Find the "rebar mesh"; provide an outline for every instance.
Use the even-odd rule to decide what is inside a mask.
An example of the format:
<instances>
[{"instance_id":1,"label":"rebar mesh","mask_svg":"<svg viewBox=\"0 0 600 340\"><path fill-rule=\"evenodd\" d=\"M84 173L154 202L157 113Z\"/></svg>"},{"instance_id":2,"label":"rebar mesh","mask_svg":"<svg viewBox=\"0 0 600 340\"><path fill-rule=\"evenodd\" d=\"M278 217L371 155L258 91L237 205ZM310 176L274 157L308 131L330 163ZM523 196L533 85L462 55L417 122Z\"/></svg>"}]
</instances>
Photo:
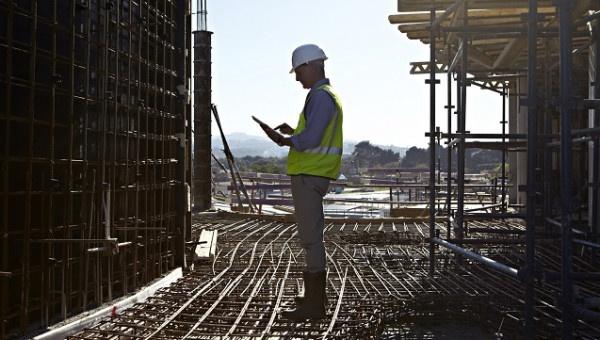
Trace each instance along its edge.
<instances>
[{"instance_id":1,"label":"rebar mesh","mask_svg":"<svg viewBox=\"0 0 600 340\"><path fill-rule=\"evenodd\" d=\"M0 236L0 272L9 274L0 276L0 339L37 330L133 291L173 268L183 259L182 216L184 196L180 191L185 179L180 170L183 165L180 136L185 130L186 98L177 91L179 85L185 86L185 0L84 0L70 1L0 0Z\"/></svg>"},{"instance_id":2,"label":"rebar mesh","mask_svg":"<svg viewBox=\"0 0 600 340\"><path fill-rule=\"evenodd\" d=\"M162 290L143 304L138 304L115 317L70 338L85 339L98 337L172 339L245 338L313 338L317 337L340 338L415 338L414 329L425 320L445 321L452 326L476 321L481 333L490 336L513 338L519 334L523 297L521 282L465 260L463 265L458 265L453 255L441 250L435 275L428 276L428 244L422 232L427 229L424 223L385 222L371 223L367 221L326 225L325 237L328 262L327 289L329 304L326 318L318 321L295 323L283 320L277 312L290 305L302 286L303 253L295 241L295 224L255 219L226 220L218 219L196 223L193 230L219 230L218 249L213 258L197 262L194 269L173 285ZM559 326L560 312L554 301L556 286L539 286L536 311L540 326L539 337L551 337ZM474 244L482 254L510 263L521 263L521 246L486 243ZM516 222L470 222L475 229L484 225L494 230L522 231L523 226ZM599 327L579 321L577 334L582 338L593 338L600 335ZM550 265L555 250L549 243L540 252ZM507 234L494 239L519 240L519 236ZM586 285L586 292L599 292L598 285ZM474 232L471 237L483 236Z\"/></svg>"}]
</instances>

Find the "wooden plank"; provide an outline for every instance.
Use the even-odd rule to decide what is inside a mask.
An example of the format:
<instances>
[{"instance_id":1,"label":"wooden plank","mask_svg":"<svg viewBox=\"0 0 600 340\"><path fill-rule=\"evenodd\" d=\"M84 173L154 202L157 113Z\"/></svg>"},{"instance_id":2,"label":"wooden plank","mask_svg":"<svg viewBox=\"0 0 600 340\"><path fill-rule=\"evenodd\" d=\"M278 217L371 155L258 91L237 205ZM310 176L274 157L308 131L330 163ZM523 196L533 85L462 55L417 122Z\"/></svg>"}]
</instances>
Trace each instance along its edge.
<instances>
[{"instance_id":1,"label":"wooden plank","mask_svg":"<svg viewBox=\"0 0 600 340\"><path fill-rule=\"evenodd\" d=\"M198 242L204 242L206 243L201 243L196 246L195 253L198 258L209 258L215 255L217 242L218 232L217 230L208 230L204 229L206 230L202 230Z\"/></svg>"},{"instance_id":2,"label":"wooden plank","mask_svg":"<svg viewBox=\"0 0 600 340\"><path fill-rule=\"evenodd\" d=\"M519 18L515 17L513 18L479 18L475 19L469 18L469 25L473 26L492 27L502 27L506 26L517 27L522 27L522 22ZM420 31L418 30L428 31L430 27L429 23L412 23L410 24L402 24L398 25L399 29L404 32L413 31ZM451 27L457 25L451 24L449 25L443 25L443 27Z\"/></svg>"},{"instance_id":3,"label":"wooden plank","mask_svg":"<svg viewBox=\"0 0 600 340\"><path fill-rule=\"evenodd\" d=\"M521 38L516 38L518 39L513 39L505 46L503 50L497 58L493 63L493 67L494 69L498 68L505 67L507 63L512 62L518 57L520 53L522 53L527 45L527 39Z\"/></svg>"},{"instance_id":4,"label":"wooden plank","mask_svg":"<svg viewBox=\"0 0 600 340\"><path fill-rule=\"evenodd\" d=\"M522 13L527 13L528 9L526 8L506 8L504 9L470 9L468 13L470 19L473 18L473 19L477 18L481 19L488 18L503 18L520 17ZM427 23L430 21L429 12L425 13L421 12L405 12L389 15L388 19L391 24L420 23ZM556 13L555 7L551 6L539 7L538 12L542 14L551 15ZM436 15L443 13L443 11L436 11ZM447 22L451 19L448 19L444 22Z\"/></svg>"},{"instance_id":5,"label":"wooden plank","mask_svg":"<svg viewBox=\"0 0 600 340\"><path fill-rule=\"evenodd\" d=\"M486 0L471 0L469 3L469 8L474 9L504 9L527 8L528 4L527 0L500 1L498 0L494 1ZM398 12L410 12L429 11L432 7L431 2L419 0L416 1L412 0L398 0L398 4L397 8ZM436 1L433 6L435 10L444 10L451 5L454 1L443 0L441 1ZM547 6L552 6L552 1L548 0L538 1L539 6L549 7Z\"/></svg>"}]
</instances>

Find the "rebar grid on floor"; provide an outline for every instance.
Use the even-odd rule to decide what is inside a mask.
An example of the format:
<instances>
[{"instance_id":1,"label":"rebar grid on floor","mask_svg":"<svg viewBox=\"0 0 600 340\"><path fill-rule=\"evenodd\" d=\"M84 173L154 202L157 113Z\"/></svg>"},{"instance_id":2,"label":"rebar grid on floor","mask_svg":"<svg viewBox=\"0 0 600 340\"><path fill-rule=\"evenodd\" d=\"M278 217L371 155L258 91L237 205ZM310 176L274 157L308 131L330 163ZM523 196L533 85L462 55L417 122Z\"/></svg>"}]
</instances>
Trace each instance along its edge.
<instances>
[{"instance_id":1,"label":"rebar grid on floor","mask_svg":"<svg viewBox=\"0 0 600 340\"><path fill-rule=\"evenodd\" d=\"M458 266L453 255L441 249L437 271L433 277L428 274L428 252L423 230L428 226L418 223L357 223L327 224L325 234L328 263L328 314L325 319L314 322L292 323L279 317L278 312L292 301L302 288L303 252L296 242L295 224L254 219L204 221L197 223L194 231L218 230L218 249L213 259L196 262L196 268L171 286L161 290L151 298L70 338L75 339L106 338L169 339L246 338L292 337L372 338L381 337L387 323L406 328L405 322L419 318L434 318L455 320L461 316L476 320L491 333L495 331L511 336L518 334L523 300L519 282L475 263L465 262ZM481 241L471 245L481 253L505 263L521 264L523 247L516 242L507 246L499 240L519 240L523 225L517 222L473 222L468 224L474 228L486 226L498 233L488 243L477 233L470 236ZM551 281L538 286L536 316L547 326L540 329L539 336L552 336L560 326L560 311L554 302L558 289ZM556 261L556 246L549 243L538 254L548 270L560 266ZM581 338L600 337L600 327L579 321L577 331ZM580 288L583 295L598 294L600 286L587 283ZM397 333L410 339L410 332L405 330ZM579 266L586 266L585 259L580 259Z\"/></svg>"}]
</instances>

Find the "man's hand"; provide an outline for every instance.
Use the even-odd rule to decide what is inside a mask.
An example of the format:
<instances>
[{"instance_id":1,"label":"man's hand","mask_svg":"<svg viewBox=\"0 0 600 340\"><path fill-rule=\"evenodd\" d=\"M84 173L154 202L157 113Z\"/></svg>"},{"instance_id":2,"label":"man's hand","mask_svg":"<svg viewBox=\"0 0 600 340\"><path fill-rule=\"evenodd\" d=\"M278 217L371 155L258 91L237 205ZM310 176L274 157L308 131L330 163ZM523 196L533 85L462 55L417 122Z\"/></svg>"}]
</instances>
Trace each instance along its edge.
<instances>
[{"instance_id":1,"label":"man's hand","mask_svg":"<svg viewBox=\"0 0 600 340\"><path fill-rule=\"evenodd\" d=\"M273 141L280 146L289 145L291 145L291 141L287 141L290 139L286 138L277 132L265 125L261 125L262 128L269 138Z\"/></svg>"},{"instance_id":2,"label":"man's hand","mask_svg":"<svg viewBox=\"0 0 600 340\"><path fill-rule=\"evenodd\" d=\"M274 130L278 130L287 135L291 135L294 133L294 129L290 127L287 123L284 123L274 128Z\"/></svg>"}]
</instances>

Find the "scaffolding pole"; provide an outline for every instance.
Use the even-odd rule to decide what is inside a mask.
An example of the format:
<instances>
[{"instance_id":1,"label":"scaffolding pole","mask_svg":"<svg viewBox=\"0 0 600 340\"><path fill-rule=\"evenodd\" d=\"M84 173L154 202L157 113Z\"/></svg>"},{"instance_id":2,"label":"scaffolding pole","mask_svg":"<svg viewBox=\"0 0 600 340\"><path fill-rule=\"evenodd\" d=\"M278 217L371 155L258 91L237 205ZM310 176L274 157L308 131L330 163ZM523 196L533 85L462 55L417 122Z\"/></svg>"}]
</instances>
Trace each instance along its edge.
<instances>
[{"instance_id":1,"label":"scaffolding pole","mask_svg":"<svg viewBox=\"0 0 600 340\"><path fill-rule=\"evenodd\" d=\"M572 204L572 189L571 185L572 177L572 113L573 101L571 88L572 84L572 35L571 18L572 2L567 0L560 0L557 7L559 19L559 79L560 125L560 182L561 204L561 230L562 234L561 245L561 260L562 266L561 293L562 327L562 340L573 339L574 324L572 265L572 226L571 222Z\"/></svg>"},{"instance_id":2,"label":"scaffolding pole","mask_svg":"<svg viewBox=\"0 0 600 340\"><path fill-rule=\"evenodd\" d=\"M430 32L430 78L426 80L430 90L430 111L429 140L430 158L429 181L429 231L430 235L429 254L429 272L432 277L435 271L435 245L432 238L436 237L435 220L436 209L435 205L436 199L436 192L435 173L436 161L435 157L436 149L435 107L435 85L440 82L436 78L435 38L435 27L433 24L435 21L435 8L430 9L430 18L432 25Z\"/></svg>"},{"instance_id":3,"label":"scaffolding pole","mask_svg":"<svg viewBox=\"0 0 600 340\"><path fill-rule=\"evenodd\" d=\"M537 52L537 0L529 0L528 25L528 90L527 105L528 109L527 114L528 121L527 130L527 195L526 218L526 250L525 283L525 333L527 338L533 339L535 336L534 313L534 284L535 256L536 199L537 193L536 179L537 157L537 86L536 81L537 74L536 70Z\"/></svg>"}]
</instances>

